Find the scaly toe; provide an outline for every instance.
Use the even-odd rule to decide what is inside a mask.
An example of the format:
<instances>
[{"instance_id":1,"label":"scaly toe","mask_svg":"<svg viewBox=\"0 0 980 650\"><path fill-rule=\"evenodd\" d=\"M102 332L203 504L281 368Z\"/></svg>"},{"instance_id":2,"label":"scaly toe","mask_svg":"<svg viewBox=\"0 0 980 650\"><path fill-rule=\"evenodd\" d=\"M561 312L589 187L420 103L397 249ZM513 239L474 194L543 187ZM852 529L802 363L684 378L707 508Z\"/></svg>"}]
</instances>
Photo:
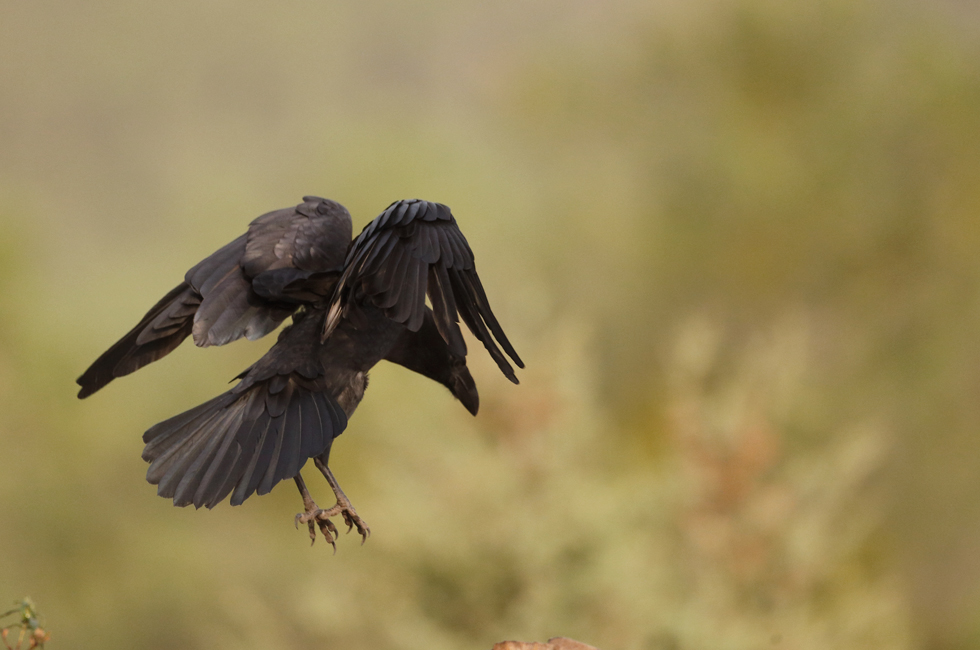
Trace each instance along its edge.
<instances>
[{"instance_id":1,"label":"scaly toe","mask_svg":"<svg viewBox=\"0 0 980 650\"><path fill-rule=\"evenodd\" d=\"M362 537L362 545L370 535L370 530L365 521L358 516L356 512L351 509L345 509L342 513L346 524L348 525L348 534L355 528Z\"/></svg>"},{"instance_id":2,"label":"scaly toe","mask_svg":"<svg viewBox=\"0 0 980 650\"><path fill-rule=\"evenodd\" d=\"M326 527L336 538L340 533L330 518L330 514L326 511L321 511L317 513L316 519L321 528Z\"/></svg>"}]
</instances>

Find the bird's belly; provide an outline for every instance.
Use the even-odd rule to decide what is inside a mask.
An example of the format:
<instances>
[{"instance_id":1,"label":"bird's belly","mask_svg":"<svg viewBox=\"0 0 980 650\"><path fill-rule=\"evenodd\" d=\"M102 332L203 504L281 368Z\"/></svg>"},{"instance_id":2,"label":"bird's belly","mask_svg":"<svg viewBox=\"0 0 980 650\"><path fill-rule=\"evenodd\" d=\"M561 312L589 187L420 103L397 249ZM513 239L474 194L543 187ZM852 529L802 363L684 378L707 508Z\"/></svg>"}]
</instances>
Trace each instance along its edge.
<instances>
[{"instance_id":1,"label":"bird's belly","mask_svg":"<svg viewBox=\"0 0 980 650\"><path fill-rule=\"evenodd\" d=\"M320 357L329 391L335 398L348 417L352 415L363 397L368 381L368 371L386 356L406 327L389 319L378 310L370 307L365 310L369 316L368 325L357 328L346 319L332 332L320 351Z\"/></svg>"}]
</instances>

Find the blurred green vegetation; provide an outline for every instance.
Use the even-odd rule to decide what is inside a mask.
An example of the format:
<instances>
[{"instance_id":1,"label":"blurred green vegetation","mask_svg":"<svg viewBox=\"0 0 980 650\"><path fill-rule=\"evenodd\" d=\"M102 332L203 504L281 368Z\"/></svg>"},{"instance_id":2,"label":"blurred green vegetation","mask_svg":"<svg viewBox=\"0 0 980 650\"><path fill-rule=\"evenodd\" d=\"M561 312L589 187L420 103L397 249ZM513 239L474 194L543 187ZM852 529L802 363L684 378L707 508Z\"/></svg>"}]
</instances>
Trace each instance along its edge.
<instances>
[{"instance_id":1,"label":"blurred green vegetation","mask_svg":"<svg viewBox=\"0 0 980 650\"><path fill-rule=\"evenodd\" d=\"M0 614L0 623L6 623L0 630L0 637L8 650L27 650L40 647L44 648L44 643L50 640L50 635L40 626L39 615L35 606L29 598L25 598L16 603L17 607Z\"/></svg>"},{"instance_id":2,"label":"blurred green vegetation","mask_svg":"<svg viewBox=\"0 0 980 650\"><path fill-rule=\"evenodd\" d=\"M38 1L0 4L0 362L0 599L32 593L59 634L53 644L76 648L487 648L500 639L569 636L606 649L969 648L980 645L980 342L980 50L980 14L964 3L739 0L694 2L427 2L135 3ZM72 380L202 257L239 234L253 217L313 193L342 201L362 226L392 200L416 196L448 203L473 247L494 308L528 366L513 388L474 345L471 365L482 393L481 414L473 420L438 386L395 367L377 367L368 395L332 455L335 472L374 534L364 547L342 536L336 557L291 527L300 499L288 485L235 509L177 510L145 483L140 434L150 425L214 395L272 341L178 352L80 403Z\"/></svg>"}]
</instances>

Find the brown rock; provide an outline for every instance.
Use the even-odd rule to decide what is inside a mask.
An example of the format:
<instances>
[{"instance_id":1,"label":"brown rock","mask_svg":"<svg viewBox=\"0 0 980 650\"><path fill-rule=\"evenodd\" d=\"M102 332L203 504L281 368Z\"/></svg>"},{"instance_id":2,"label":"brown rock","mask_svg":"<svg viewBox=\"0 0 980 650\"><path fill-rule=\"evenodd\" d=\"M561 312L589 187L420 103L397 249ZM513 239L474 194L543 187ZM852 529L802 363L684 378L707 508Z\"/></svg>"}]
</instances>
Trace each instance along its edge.
<instances>
[{"instance_id":1,"label":"brown rock","mask_svg":"<svg viewBox=\"0 0 980 650\"><path fill-rule=\"evenodd\" d=\"M590 645L565 637L554 637L549 639L548 643L556 648L556 650L598 650L598 649Z\"/></svg>"},{"instance_id":2,"label":"brown rock","mask_svg":"<svg viewBox=\"0 0 980 650\"><path fill-rule=\"evenodd\" d=\"M565 637L552 637L547 643L529 642L507 641L501 642L494 645L492 650L598 650L594 647Z\"/></svg>"}]
</instances>

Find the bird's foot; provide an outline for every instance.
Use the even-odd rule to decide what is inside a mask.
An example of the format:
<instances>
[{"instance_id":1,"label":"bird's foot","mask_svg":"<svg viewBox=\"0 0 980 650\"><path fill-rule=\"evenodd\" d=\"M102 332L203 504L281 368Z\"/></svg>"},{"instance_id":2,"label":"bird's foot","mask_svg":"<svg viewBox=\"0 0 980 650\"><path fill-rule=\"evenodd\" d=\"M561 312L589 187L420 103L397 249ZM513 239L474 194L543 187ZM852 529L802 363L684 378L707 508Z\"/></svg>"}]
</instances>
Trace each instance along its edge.
<instances>
[{"instance_id":1,"label":"bird's foot","mask_svg":"<svg viewBox=\"0 0 980 650\"><path fill-rule=\"evenodd\" d=\"M344 521L348 526L348 534L355 528L362 538L362 545L370 535L370 529L365 522L357 513L351 504L347 502L346 506L342 507L341 511ZM334 507L340 507L339 503Z\"/></svg>"},{"instance_id":2,"label":"bird's foot","mask_svg":"<svg viewBox=\"0 0 980 650\"><path fill-rule=\"evenodd\" d=\"M335 553L337 548L335 543L339 533L336 527L329 518L339 513L333 512L335 508L327 510L320 509L316 504L311 502L313 507L308 506L306 512L297 514L295 518L295 524L298 529L301 522L308 526L311 539L311 545L316 541L316 530L318 527L325 539L333 548Z\"/></svg>"},{"instance_id":3,"label":"bird's foot","mask_svg":"<svg viewBox=\"0 0 980 650\"><path fill-rule=\"evenodd\" d=\"M330 519L340 514L348 526L348 533L355 528L362 537L362 545L370 535L370 529L346 498L338 500L337 504L328 509L320 509L312 500L307 504L306 513L296 514L295 521L297 528L301 522L308 525L312 545L315 541L317 527L336 552L336 541L339 536L338 530Z\"/></svg>"}]
</instances>

